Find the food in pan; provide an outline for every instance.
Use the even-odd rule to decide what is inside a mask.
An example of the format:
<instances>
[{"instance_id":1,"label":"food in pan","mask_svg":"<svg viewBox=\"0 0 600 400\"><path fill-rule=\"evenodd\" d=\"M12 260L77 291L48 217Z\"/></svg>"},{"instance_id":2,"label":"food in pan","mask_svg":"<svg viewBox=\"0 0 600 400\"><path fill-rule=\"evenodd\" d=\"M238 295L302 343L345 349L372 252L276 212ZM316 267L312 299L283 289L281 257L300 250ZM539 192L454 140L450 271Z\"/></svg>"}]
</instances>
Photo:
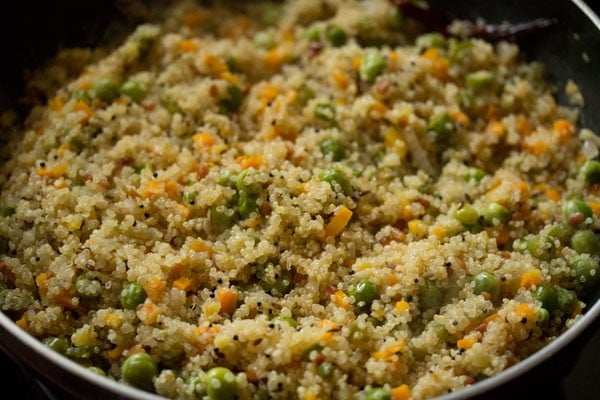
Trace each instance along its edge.
<instances>
[{"instance_id":1,"label":"food in pan","mask_svg":"<svg viewBox=\"0 0 600 400\"><path fill-rule=\"evenodd\" d=\"M501 372L546 346L583 316L587 297L599 282L600 165L595 135L580 125L576 108L556 103L554 88L545 80L543 66L526 58L515 43L432 33L387 0L298 2L237 2L203 5L177 1L161 23L140 25L119 47L62 50L47 67L30 76L27 99L36 101L22 127L3 114L3 160L0 177L0 308L27 332L65 356L113 380L175 399L427 399L464 388Z\"/></svg>"}]
</instances>

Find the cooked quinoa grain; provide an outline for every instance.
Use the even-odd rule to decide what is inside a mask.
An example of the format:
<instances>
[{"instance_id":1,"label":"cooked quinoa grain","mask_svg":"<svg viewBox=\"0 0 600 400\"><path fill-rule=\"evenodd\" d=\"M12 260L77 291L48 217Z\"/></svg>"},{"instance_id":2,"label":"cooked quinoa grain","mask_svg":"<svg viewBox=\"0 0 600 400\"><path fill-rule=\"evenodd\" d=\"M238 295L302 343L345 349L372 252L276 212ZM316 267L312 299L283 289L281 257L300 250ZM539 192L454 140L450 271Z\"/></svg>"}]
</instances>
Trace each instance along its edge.
<instances>
[{"instance_id":1,"label":"cooked quinoa grain","mask_svg":"<svg viewBox=\"0 0 600 400\"><path fill-rule=\"evenodd\" d=\"M164 21L140 26L119 47L63 50L29 82L29 90L45 101L35 104L22 127L3 115L2 127L13 139L4 145L0 181L0 308L25 330L65 356L115 380L174 399L325 399L427 399L460 389L505 370L548 344L577 321L585 310L587 296L600 282L598 161L590 158L593 134L578 125L577 111L558 104L537 63L528 61L514 43L443 37L423 31L417 22L401 17L388 0L332 0L317 8L308 0L277 3L241 2L204 8L193 2L178 2L168 9Z\"/></svg>"}]
</instances>

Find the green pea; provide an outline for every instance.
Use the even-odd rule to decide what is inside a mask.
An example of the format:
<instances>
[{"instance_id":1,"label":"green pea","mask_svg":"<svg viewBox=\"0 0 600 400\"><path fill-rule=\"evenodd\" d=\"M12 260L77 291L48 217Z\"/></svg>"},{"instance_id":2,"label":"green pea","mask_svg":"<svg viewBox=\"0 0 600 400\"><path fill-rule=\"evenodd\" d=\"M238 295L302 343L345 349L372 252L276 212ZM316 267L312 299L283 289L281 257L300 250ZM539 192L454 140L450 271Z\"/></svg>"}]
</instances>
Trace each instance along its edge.
<instances>
[{"instance_id":1,"label":"green pea","mask_svg":"<svg viewBox=\"0 0 600 400\"><path fill-rule=\"evenodd\" d=\"M593 213L589 205L585 201L581 200L575 198L568 201L565 206L564 211L564 215L567 220L571 217L580 214L585 218L583 219L591 218L593 217ZM579 221L576 221L575 224L579 224ZM568 222L571 223L571 221Z\"/></svg>"},{"instance_id":2,"label":"green pea","mask_svg":"<svg viewBox=\"0 0 600 400\"><path fill-rule=\"evenodd\" d=\"M211 400L232 400L236 397L237 387L237 383L235 374L227 368L223 367L214 367L208 371L204 376L204 384L207 396Z\"/></svg>"},{"instance_id":3,"label":"green pea","mask_svg":"<svg viewBox=\"0 0 600 400\"><path fill-rule=\"evenodd\" d=\"M108 78L102 78L96 81L92 89L93 97L94 97L106 102L110 102L119 95L119 87L117 83L113 80Z\"/></svg>"},{"instance_id":4,"label":"green pea","mask_svg":"<svg viewBox=\"0 0 600 400\"><path fill-rule=\"evenodd\" d=\"M236 182L236 186L237 190L241 193L250 194L258 194L261 190L262 186L260 182L253 181L257 173L252 169L246 169L238 175Z\"/></svg>"},{"instance_id":5,"label":"green pea","mask_svg":"<svg viewBox=\"0 0 600 400\"><path fill-rule=\"evenodd\" d=\"M430 325L431 328L434 332L436 336L440 341L444 342L447 340L448 336L448 332L444 325L434 321L432 321Z\"/></svg>"},{"instance_id":6,"label":"green pea","mask_svg":"<svg viewBox=\"0 0 600 400\"><path fill-rule=\"evenodd\" d=\"M226 95L219 103L221 107L222 111L232 113L238 112L243 102L243 98L244 94L241 88L235 85L229 85L226 91Z\"/></svg>"},{"instance_id":7,"label":"green pea","mask_svg":"<svg viewBox=\"0 0 600 400\"><path fill-rule=\"evenodd\" d=\"M9 217L15 214L16 210L14 207L2 206L0 206L0 217Z\"/></svg>"},{"instance_id":8,"label":"green pea","mask_svg":"<svg viewBox=\"0 0 600 400\"><path fill-rule=\"evenodd\" d=\"M372 51L366 54L363 59L360 66L359 73L360 78L364 81L370 83L374 82L376 78L384 72L386 66L386 62L382 55L378 52Z\"/></svg>"},{"instance_id":9,"label":"green pea","mask_svg":"<svg viewBox=\"0 0 600 400\"><path fill-rule=\"evenodd\" d=\"M317 373L320 377L325 378L326 378L330 377L333 373L334 369L334 365L330 362L328 361L324 361L319 365L317 369Z\"/></svg>"},{"instance_id":10,"label":"green pea","mask_svg":"<svg viewBox=\"0 0 600 400\"><path fill-rule=\"evenodd\" d=\"M279 315L281 316L274 317L271 321L271 322L281 324L287 324L294 328L298 327L298 322L294 319L292 317Z\"/></svg>"},{"instance_id":11,"label":"green pea","mask_svg":"<svg viewBox=\"0 0 600 400\"><path fill-rule=\"evenodd\" d=\"M535 300L541 303L542 307L551 313L558 309L559 305L559 301L558 292L554 287L545 285L539 285L533 294Z\"/></svg>"},{"instance_id":12,"label":"green pea","mask_svg":"<svg viewBox=\"0 0 600 400\"><path fill-rule=\"evenodd\" d=\"M102 291L103 287L102 283L96 279L90 278L85 275L80 275L75 282L75 289L77 294L82 298L87 299L91 299L99 297Z\"/></svg>"},{"instance_id":13,"label":"green pea","mask_svg":"<svg viewBox=\"0 0 600 400\"><path fill-rule=\"evenodd\" d=\"M93 356L94 352L97 348L96 346L83 346L79 347L69 347L66 352L65 355L70 358L76 361L80 362L88 360Z\"/></svg>"},{"instance_id":14,"label":"green pea","mask_svg":"<svg viewBox=\"0 0 600 400\"><path fill-rule=\"evenodd\" d=\"M509 209L499 204L494 202L495 203L488 203L484 208L483 213L484 221L488 224L493 226L506 223L510 220L512 214Z\"/></svg>"},{"instance_id":15,"label":"green pea","mask_svg":"<svg viewBox=\"0 0 600 400\"><path fill-rule=\"evenodd\" d=\"M303 35L305 39L312 42L319 41L320 37L320 30L318 26L316 25L312 25L307 28L306 29L303 34Z\"/></svg>"},{"instance_id":16,"label":"green pea","mask_svg":"<svg viewBox=\"0 0 600 400\"><path fill-rule=\"evenodd\" d=\"M585 288L589 288L594 287L600 282L600 264L596 259L584 257L580 257L571 263L570 267L573 272L575 280Z\"/></svg>"},{"instance_id":17,"label":"green pea","mask_svg":"<svg viewBox=\"0 0 600 400\"><path fill-rule=\"evenodd\" d=\"M122 379L128 384L144 390L149 391L153 389L153 378L158 374L158 369L156 361L147 353L143 351L140 351L128 357L124 362L122 366Z\"/></svg>"},{"instance_id":18,"label":"green pea","mask_svg":"<svg viewBox=\"0 0 600 400\"><path fill-rule=\"evenodd\" d=\"M85 103L89 103L91 100L90 93L89 95L88 91L82 90L74 90L69 93L69 98L78 101L82 101Z\"/></svg>"},{"instance_id":19,"label":"green pea","mask_svg":"<svg viewBox=\"0 0 600 400\"><path fill-rule=\"evenodd\" d=\"M580 171L584 178L586 182L594 184L600 183L600 161L594 160L587 160L581 168Z\"/></svg>"},{"instance_id":20,"label":"green pea","mask_svg":"<svg viewBox=\"0 0 600 400\"><path fill-rule=\"evenodd\" d=\"M485 177L486 173L482 169L474 167L470 167L472 168L469 168L467 174L465 178L467 181L472 180L476 180L474 181L479 182Z\"/></svg>"},{"instance_id":21,"label":"green pea","mask_svg":"<svg viewBox=\"0 0 600 400\"><path fill-rule=\"evenodd\" d=\"M494 302L498 300L500 295L500 280L494 275L486 271L482 271L473 277L474 289L474 293L477 294L488 293Z\"/></svg>"},{"instance_id":22,"label":"green pea","mask_svg":"<svg viewBox=\"0 0 600 400\"><path fill-rule=\"evenodd\" d=\"M422 310L425 311L431 309L437 309L441 304L443 300L443 292L441 288L433 281L426 281L424 286L421 289L419 293L419 303Z\"/></svg>"},{"instance_id":23,"label":"green pea","mask_svg":"<svg viewBox=\"0 0 600 400\"><path fill-rule=\"evenodd\" d=\"M564 288L557 288L558 302L558 307L562 312L566 313L570 313L576 306L578 301L577 296L575 292Z\"/></svg>"},{"instance_id":24,"label":"green pea","mask_svg":"<svg viewBox=\"0 0 600 400\"><path fill-rule=\"evenodd\" d=\"M258 206L257 207L256 197L249 195L241 195L238 200L238 210L242 218L248 218L257 210Z\"/></svg>"},{"instance_id":25,"label":"green pea","mask_svg":"<svg viewBox=\"0 0 600 400\"><path fill-rule=\"evenodd\" d=\"M135 102L139 102L143 100L147 96L147 92L145 88L139 83L134 81L126 81L120 88L120 93L129 97Z\"/></svg>"},{"instance_id":26,"label":"green pea","mask_svg":"<svg viewBox=\"0 0 600 400\"><path fill-rule=\"evenodd\" d=\"M581 254L586 253L592 255L600 255L600 240L597 236L592 230L588 229L579 230L572 235L571 240L571 247L576 251Z\"/></svg>"},{"instance_id":27,"label":"green pea","mask_svg":"<svg viewBox=\"0 0 600 400\"><path fill-rule=\"evenodd\" d=\"M356 284L356 286L350 290L349 295L355 299L355 304L360 307L370 308L371 304L375 300L379 297L379 292L378 288L374 282L370 280L366 279Z\"/></svg>"},{"instance_id":28,"label":"green pea","mask_svg":"<svg viewBox=\"0 0 600 400\"><path fill-rule=\"evenodd\" d=\"M545 325L549 322L550 318L550 315L548 311L544 308L540 308L537 323L540 325Z\"/></svg>"},{"instance_id":29,"label":"green pea","mask_svg":"<svg viewBox=\"0 0 600 400\"><path fill-rule=\"evenodd\" d=\"M442 112L443 113L438 113L431 116L428 121L428 130L435 133L437 139L442 140L447 138L456 131L456 127L454 123L448 113Z\"/></svg>"},{"instance_id":30,"label":"green pea","mask_svg":"<svg viewBox=\"0 0 600 400\"><path fill-rule=\"evenodd\" d=\"M383 388L374 388L367 390L365 393L365 400L391 400L391 395L387 389Z\"/></svg>"},{"instance_id":31,"label":"green pea","mask_svg":"<svg viewBox=\"0 0 600 400\"><path fill-rule=\"evenodd\" d=\"M288 293L292 290L294 285L293 280L293 276L291 272L284 269L278 270L272 275L267 273L265 266L261 265L257 267L257 275L260 280L260 284L264 290L274 296L282 296Z\"/></svg>"},{"instance_id":32,"label":"green pea","mask_svg":"<svg viewBox=\"0 0 600 400\"><path fill-rule=\"evenodd\" d=\"M231 227L235 222L235 215L230 210L225 207L221 206L211 206L209 214L209 218L214 225L219 228L223 229L227 229Z\"/></svg>"},{"instance_id":33,"label":"green pea","mask_svg":"<svg viewBox=\"0 0 600 400\"><path fill-rule=\"evenodd\" d=\"M321 102L316 104L313 110L314 116L322 120L327 121L333 121L335 118L336 111L334 106L330 103Z\"/></svg>"},{"instance_id":34,"label":"green pea","mask_svg":"<svg viewBox=\"0 0 600 400\"><path fill-rule=\"evenodd\" d=\"M128 309L136 309L138 305L142 304L145 300L147 296L146 292L141 284L135 283L127 283L124 287L120 295L120 301L123 308Z\"/></svg>"},{"instance_id":35,"label":"green pea","mask_svg":"<svg viewBox=\"0 0 600 400\"><path fill-rule=\"evenodd\" d=\"M479 214L475 208L468 204L465 204L460 208L455 211L454 216L461 223L466 226L470 226L476 224L479 218Z\"/></svg>"},{"instance_id":36,"label":"green pea","mask_svg":"<svg viewBox=\"0 0 600 400\"><path fill-rule=\"evenodd\" d=\"M185 192L182 195L182 199L181 199L184 204L193 205L195 204L196 198L195 193Z\"/></svg>"},{"instance_id":37,"label":"green pea","mask_svg":"<svg viewBox=\"0 0 600 400\"><path fill-rule=\"evenodd\" d=\"M304 106L305 105L312 99L316 96L314 90L307 85L303 84L298 87L297 92L297 98L299 103ZM318 116L316 112L315 111L315 116Z\"/></svg>"},{"instance_id":38,"label":"green pea","mask_svg":"<svg viewBox=\"0 0 600 400\"><path fill-rule=\"evenodd\" d=\"M106 376L106 375L105 371L98 367L94 366L89 366L91 367L86 368L90 371L101 376Z\"/></svg>"},{"instance_id":39,"label":"green pea","mask_svg":"<svg viewBox=\"0 0 600 400\"><path fill-rule=\"evenodd\" d=\"M428 33L418 36L415 42L415 46L422 48L433 48L431 47L440 48L445 48L447 44L445 37L439 33L435 32L433 33Z\"/></svg>"},{"instance_id":40,"label":"green pea","mask_svg":"<svg viewBox=\"0 0 600 400\"><path fill-rule=\"evenodd\" d=\"M273 37L269 32L263 31L261 31L256 33L253 39L253 41L256 47L267 50L269 50L276 46L276 42Z\"/></svg>"},{"instance_id":41,"label":"green pea","mask_svg":"<svg viewBox=\"0 0 600 400\"><path fill-rule=\"evenodd\" d=\"M237 175L233 172L229 170L223 170L220 175L218 181L219 184L223 186L233 187L237 187L237 183L238 179Z\"/></svg>"},{"instance_id":42,"label":"green pea","mask_svg":"<svg viewBox=\"0 0 600 400\"><path fill-rule=\"evenodd\" d=\"M47 337L41 342L50 348L55 351L61 354L65 354L69 348L70 344L68 339L63 337Z\"/></svg>"},{"instance_id":43,"label":"green pea","mask_svg":"<svg viewBox=\"0 0 600 400\"><path fill-rule=\"evenodd\" d=\"M341 161L345 156L345 148L339 140L330 138L324 140L321 144L321 150L324 156L331 155L332 161Z\"/></svg>"},{"instance_id":44,"label":"green pea","mask_svg":"<svg viewBox=\"0 0 600 400\"><path fill-rule=\"evenodd\" d=\"M347 35L345 31L340 27L335 25L331 25L326 28L325 35L326 39L335 47L339 47L345 44L347 39Z\"/></svg>"},{"instance_id":45,"label":"green pea","mask_svg":"<svg viewBox=\"0 0 600 400\"><path fill-rule=\"evenodd\" d=\"M333 188L334 190L338 190L345 194L349 194L351 190L350 182L347 176L341 171L337 169L331 168L326 169L322 170L318 177L320 181L329 183Z\"/></svg>"},{"instance_id":46,"label":"green pea","mask_svg":"<svg viewBox=\"0 0 600 400\"><path fill-rule=\"evenodd\" d=\"M490 71L484 70L480 70L467 75L466 80L466 87L474 91L481 91L486 90L490 88L494 85L495 79L494 75Z\"/></svg>"},{"instance_id":47,"label":"green pea","mask_svg":"<svg viewBox=\"0 0 600 400\"><path fill-rule=\"evenodd\" d=\"M551 260L555 253L555 247L554 242L551 238L542 235L538 235L530 239L527 243L527 247L529 252L532 256L544 261L548 261Z\"/></svg>"},{"instance_id":48,"label":"green pea","mask_svg":"<svg viewBox=\"0 0 600 400\"><path fill-rule=\"evenodd\" d=\"M569 244L573 235L576 231L575 227L567 223L560 223L555 225L549 230L548 235L557 239L564 245Z\"/></svg>"}]
</instances>

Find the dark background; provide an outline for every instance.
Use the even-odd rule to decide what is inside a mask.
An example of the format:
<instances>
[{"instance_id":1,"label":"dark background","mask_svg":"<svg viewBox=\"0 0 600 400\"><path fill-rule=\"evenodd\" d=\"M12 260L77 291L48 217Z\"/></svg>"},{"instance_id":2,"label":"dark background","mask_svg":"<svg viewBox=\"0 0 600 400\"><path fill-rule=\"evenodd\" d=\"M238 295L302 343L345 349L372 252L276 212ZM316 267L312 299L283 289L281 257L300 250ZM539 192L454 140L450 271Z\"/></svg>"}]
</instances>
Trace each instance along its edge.
<instances>
[{"instance_id":1,"label":"dark background","mask_svg":"<svg viewBox=\"0 0 600 400\"><path fill-rule=\"evenodd\" d=\"M538 398L546 400L595 400L600 399L600 331L598 329L576 357L574 365L565 367L567 372L559 379L552 377L540 384L533 385L527 393L515 393L514 398ZM60 395L52 395L44 391L31 376L4 354L0 351L0 386L2 390L0 398L10 400L14 399L25 400L39 400L43 399L64 400ZM110 2L93 1L84 2L92 13L96 13L98 24L102 25L104 19L112 12ZM24 44L14 38L15 32L10 32L7 28L1 30L2 36L3 50L10 56L12 46ZM9 2L13 5L8 7L8 11L20 11L16 14L9 12L4 15L12 15L16 18L28 18L28 14L23 12L23 6L18 10L11 10L11 7L19 7L19 3ZM12 93L12 88L0 87L0 106ZM594 9L596 13L600 13L600 0L588 0L587 4ZM0 62L0 73L5 74L8 60L4 59ZM66 26L58 24L56 28L65 30L78 28L75 26ZM57 22L49 18L47 22L51 26ZM43 54L31 54L32 58L45 56ZM20 77L14 76L15 82Z\"/></svg>"}]
</instances>

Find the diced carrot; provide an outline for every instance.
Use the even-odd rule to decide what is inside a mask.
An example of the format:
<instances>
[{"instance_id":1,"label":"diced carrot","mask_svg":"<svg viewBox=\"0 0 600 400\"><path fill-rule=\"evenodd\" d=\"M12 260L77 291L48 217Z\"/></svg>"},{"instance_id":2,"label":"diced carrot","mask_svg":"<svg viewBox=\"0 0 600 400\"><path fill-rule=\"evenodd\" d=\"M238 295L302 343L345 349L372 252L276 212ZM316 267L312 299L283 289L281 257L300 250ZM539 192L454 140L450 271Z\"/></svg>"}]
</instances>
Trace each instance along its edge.
<instances>
[{"instance_id":1,"label":"diced carrot","mask_svg":"<svg viewBox=\"0 0 600 400\"><path fill-rule=\"evenodd\" d=\"M600 215L600 202L588 202L588 204L592 210L595 215Z\"/></svg>"},{"instance_id":2,"label":"diced carrot","mask_svg":"<svg viewBox=\"0 0 600 400\"><path fill-rule=\"evenodd\" d=\"M460 111L454 111L450 113L450 115L451 119L457 124L464 126L468 125L470 121L469 117L464 113Z\"/></svg>"},{"instance_id":3,"label":"diced carrot","mask_svg":"<svg viewBox=\"0 0 600 400\"><path fill-rule=\"evenodd\" d=\"M547 198L555 202L556 202L560 201L561 197L561 192L557 189L552 188L548 188L544 192ZM600 208L598 211L600 212Z\"/></svg>"},{"instance_id":4,"label":"diced carrot","mask_svg":"<svg viewBox=\"0 0 600 400\"><path fill-rule=\"evenodd\" d=\"M222 288L217 291L217 297L221 305L220 311L226 313L232 313L236 309L237 305L237 300L238 296L237 292L231 290L231 289Z\"/></svg>"},{"instance_id":5,"label":"diced carrot","mask_svg":"<svg viewBox=\"0 0 600 400\"><path fill-rule=\"evenodd\" d=\"M195 239L190 242L189 247L193 250L197 252L206 252L210 255L214 254L214 250L210 245L203 241L199 239Z\"/></svg>"},{"instance_id":6,"label":"diced carrot","mask_svg":"<svg viewBox=\"0 0 600 400\"><path fill-rule=\"evenodd\" d=\"M520 114L517 118L518 131L520 135L525 136L529 136L531 133L531 129L529 123L525 117L521 115Z\"/></svg>"},{"instance_id":7,"label":"diced carrot","mask_svg":"<svg viewBox=\"0 0 600 400\"><path fill-rule=\"evenodd\" d=\"M541 140L537 140L532 143L526 142L525 145L525 150L526 150L530 153L537 156L542 155L548 153L549 149L549 147L548 143L544 140L539 139Z\"/></svg>"},{"instance_id":8,"label":"diced carrot","mask_svg":"<svg viewBox=\"0 0 600 400\"><path fill-rule=\"evenodd\" d=\"M373 358L381 360L387 361L394 355L404 350L405 346L404 341L400 339L396 342L390 345L386 345L378 351L371 354Z\"/></svg>"},{"instance_id":9,"label":"diced carrot","mask_svg":"<svg viewBox=\"0 0 600 400\"><path fill-rule=\"evenodd\" d=\"M82 90L87 90L91 89L92 85L92 82L88 76L82 76L77 84L78 88Z\"/></svg>"},{"instance_id":10,"label":"diced carrot","mask_svg":"<svg viewBox=\"0 0 600 400\"><path fill-rule=\"evenodd\" d=\"M151 300L155 302L159 302L161 297L164 293L167 285L166 281L156 276L152 276L143 286L148 296Z\"/></svg>"},{"instance_id":11,"label":"diced carrot","mask_svg":"<svg viewBox=\"0 0 600 400\"><path fill-rule=\"evenodd\" d=\"M26 329L27 327L27 318L25 314L23 314L23 316L17 320L15 321L16 325L20 327L22 329Z\"/></svg>"},{"instance_id":12,"label":"diced carrot","mask_svg":"<svg viewBox=\"0 0 600 400\"><path fill-rule=\"evenodd\" d=\"M163 183L154 181L148 181L144 186L141 191L140 194L142 198L147 199L164 193L165 189Z\"/></svg>"},{"instance_id":13,"label":"diced carrot","mask_svg":"<svg viewBox=\"0 0 600 400\"><path fill-rule=\"evenodd\" d=\"M123 349L120 347L118 346L113 349L107 351L107 357L111 360L115 361L119 359L121 356L123 352Z\"/></svg>"},{"instance_id":14,"label":"diced carrot","mask_svg":"<svg viewBox=\"0 0 600 400\"><path fill-rule=\"evenodd\" d=\"M532 319L536 315L534 307L531 304L527 303L523 303L519 305L515 311L517 315L521 318Z\"/></svg>"},{"instance_id":15,"label":"diced carrot","mask_svg":"<svg viewBox=\"0 0 600 400\"><path fill-rule=\"evenodd\" d=\"M188 291L192 286L193 285L193 281L191 278L187 277L183 277L176 279L173 283L173 287L180 290L184 291Z\"/></svg>"},{"instance_id":16,"label":"diced carrot","mask_svg":"<svg viewBox=\"0 0 600 400\"><path fill-rule=\"evenodd\" d=\"M352 65L355 70L359 70L362 63L362 59L359 57L354 57L352 61Z\"/></svg>"},{"instance_id":17,"label":"diced carrot","mask_svg":"<svg viewBox=\"0 0 600 400\"><path fill-rule=\"evenodd\" d=\"M241 156L235 159L236 163L240 164L242 168L243 169L247 169L251 167L258 169L262 164L263 160L263 156L262 155L259 155L255 156Z\"/></svg>"},{"instance_id":18,"label":"diced carrot","mask_svg":"<svg viewBox=\"0 0 600 400\"><path fill-rule=\"evenodd\" d=\"M388 285L392 286L399 282L398 276L395 274L391 274L388 279Z\"/></svg>"},{"instance_id":19,"label":"diced carrot","mask_svg":"<svg viewBox=\"0 0 600 400\"><path fill-rule=\"evenodd\" d=\"M272 68L279 68L285 61L285 56L281 50L282 49L280 49L276 47L271 50L267 53L266 60L267 65Z\"/></svg>"},{"instance_id":20,"label":"diced carrot","mask_svg":"<svg viewBox=\"0 0 600 400\"><path fill-rule=\"evenodd\" d=\"M506 133L506 129L504 124L500 121L490 121L487 126L486 130L494 135L498 138L500 138L504 137Z\"/></svg>"},{"instance_id":21,"label":"diced carrot","mask_svg":"<svg viewBox=\"0 0 600 400\"><path fill-rule=\"evenodd\" d=\"M193 136L193 140L196 145L209 147L213 145L216 141L213 135L207 132L203 132L197 134Z\"/></svg>"},{"instance_id":22,"label":"diced carrot","mask_svg":"<svg viewBox=\"0 0 600 400\"><path fill-rule=\"evenodd\" d=\"M140 319L144 324L148 325L152 325L156 323L160 314L161 309L153 301L147 300L144 304L139 310L137 314Z\"/></svg>"},{"instance_id":23,"label":"diced carrot","mask_svg":"<svg viewBox=\"0 0 600 400\"><path fill-rule=\"evenodd\" d=\"M458 340L457 343L457 347L460 349L470 349L477 341L477 339L473 337L462 337L464 338Z\"/></svg>"},{"instance_id":24,"label":"diced carrot","mask_svg":"<svg viewBox=\"0 0 600 400\"><path fill-rule=\"evenodd\" d=\"M339 89L344 90L348 87L349 83L349 79L347 75L343 72L339 71L337 71L333 73L333 79Z\"/></svg>"},{"instance_id":25,"label":"diced carrot","mask_svg":"<svg viewBox=\"0 0 600 400\"><path fill-rule=\"evenodd\" d=\"M41 177L47 177L51 178L56 179L63 176L67 171L68 167L67 164L58 164L58 165L51 167L43 167L36 170L36 174Z\"/></svg>"},{"instance_id":26,"label":"diced carrot","mask_svg":"<svg viewBox=\"0 0 600 400\"><path fill-rule=\"evenodd\" d=\"M440 80L445 81L449 80L448 68L449 70L450 63L448 59L442 56L437 48L430 48L423 53L422 57L430 61L430 65L429 70L430 74Z\"/></svg>"},{"instance_id":27,"label":"diced carrot","mask_svg":"<svg viewBox=\"0 0 600 400\"><path fill-rule=\"evenodd\" d=\"M169 180L164 183L164 190L171 199L176 199L178 196L178 183L172 180Z\"/></svg>"},{"instance_id":28,"label":"diced carrot","mask_svg":"<svg viewBox=\"0 0 600 400\"><path fill-rule=\"evenodd\" d=\"M214 77L219 76L223 73L228 71L227 64L217 57L209 54L204 57L204 61L210 72Z\"/></svg>"},{"instance_id":29,"label":"diced carrot","mask_svg":"<svg viewBox=\"0 0 600 400\"><path fill-rule=\"evenodd\" d=\"M350 310L350 305L348 296L342 291L337 290L333 295L332 294L334 304L337 306L346 310Z\"/></svg>"},{"instance_id":30,"label":"diced carrot","mask_svg":"<svg viewBox=\"0 0 600 400\"><path fill-rule=\"evenodd\" d=\"M181 52L192 52L197 50L198 49L198 45L197 41L184 39L179 42L178 47Z\"/></svg>"},{"instance_id":31,"label":"diced carrot","mask_svg":"<svg viewBox=\"0 0 600 400\"><path fill-rule=\"evenodd\" d=\"M388 108L383 102L379 101L375 101L372 106L371 109L373 111L383 114L386 112L387 112Z\"/></svg>"},{"instance_id":32,"label":"diced carrot","mask_svg":"<svg viewBox=\"0 0 600 400\"><path fill-rule=\"evenodd\" d=\"M408 302L401 300L403 301L400 301L396 302L395 307L396 312L401 313L410 309L410 306Z\"/></svg>"},{"instance_id":33,"label":"diced carrot","mask_svg":"<svg viewBox=\"0 0 600 400\"><path fill-rule=\"evenodd\" d=\"M427 225L424 223L419 219L413 219L409 221L408 221L407 225L409 230L414 236L418 237L422 237L426 235L427 233Z\"/></svg>"},{"instance_id":34,"label":"diced carrot","mask_svg":"<svg viewBox=\"0 0 600 400\"><path fill-rule=\"evenodd\" d=\"M570 138L574 135L575 128L571 122L565 119L558 119L553 124L553 130L558 133L558 141L562 143L563 142Z\"/></svg>"},{"instance_id":35,"label":"diced carrot","mask_svg":"<svg viewBox=\"0 0 600 400\"><path fill-rule=\"evenodd\" d=\"M105 317L105 321L106 325L110 328L115 329L119 328L121 325L123 320L121 316L115 313L110 313L109 315Z\"/></svg>"},{"instance_id":36,"label":"diced carrot","mask_svg":"<svg viewBox=\"0 0 600 400\"><path fill-rule=\"evenodd\" d=\"M74 309L78 306L73 302L73 297L71 293L65 289L61 289L59 293L54 296L53 295L52 301L57 304L69 309Z\"/></svg>"},{"instance_id":37,"label":"diced carrot","mask_svg":"<svg viewBox=\"0 0 600 400\"><path fill-rule=\"evenodd\" d=\"M86 118L88 119L94 116L94 111L85 102L80 100L74 106L74 110L77 111L83 112L86 114Z\"/></svg>"},{"instance_id":38,"label":"diced carrot","mask_svg":"<svg viewBox=\"0 0 600 400\"><path fill-rule=\"evenodd\" d=\"M391 390L391 396L393 400L408 400L411 398L412 394L411 389L406 384L402 384L402 385L396 387Z\"/></svg>"},{"instance_id":39,"label":"diced carrot","mask_svg":"<svg viewBox=\"0 0 600 400\"><path fill-rule=\"evenodd\" d=\"M338 236L346 226L352 217L353 213L350 209L345 206L341 206L335 213L325 228L325 238Z\"/></svg>"},{"instance_id":40,"label":"diced carrot","mask_svg":"<svg viewBox=\"0 0 600 400\"><path fill-rule=\"evenodd\" d=\"M269 102L273 101L278 94L278 90L274 85L270 84L265 84L261 89L259 94L258 96L261 102L263 109Z\"/></svg>"},{"instance_id":41,"label":"diced carrot","mask_svg":"<svg viewBox=\"0 0 600 400\"><path fill-rule=\"evenodd\" d=\"M531 269L522 273L522 274L520 278L520 286L527 289L534 285L538 285L541 281L541 272L537 269Z\"/></svg>"},{"instance_id":42,"label":"diced carrot","mask_svg":"<svg viewBox=\"0 0 600 400\"><path fill-rule=\"evenodd\" d=\"M400 60L400 57L398 52L394 51L390 53L389 57L389 61L392 63L394 63Z\"/></svg>"},{"instance_id":43,"label":"diced carrot","mask_svg":"<svg viewBox=\"0 0 600 400\"><path fill-rule=\"evenodd\" d=\"M64 102L61 98L57 97L53 97L49 102L49 106L52 111L58 112L62 110L64 106Z\"/></svg>"},{"instance_id":44,"label":"diced carrot","mask_svg":"<svg viewBox=\"0 0 600 400\"><path fill-rule=\"evenodd\" d=\"M46 297L48 288L47 286L49 277L47 273L40 273L40 274L36 276L36 283L38 287L38 291L39 293L42 298Z\"/></svg>"},{"instance_id":45,"label":"diced carrot","mask_svg":"<svg viewBox=\"0 0 600 400\"><path fill-rule=\"evenodd\" d=\"M176 214L181 216L183 220L187 220L189 217L191 213L191 211L189 208L182 204L178 204L175 206L175 210Z\"/></svg>"},{"instance_id":46,"label":"diced carrot","mask_svg":"<svg viewBox=\"0 0 600 400\"><path fill-rule=\"evenodd\" d=\"M514 190L518 191L521 195L521 197L525 197L529 196L530 190L529 186L526 182L522 181L519 181L514 184L513 185Z\"/></svg>"}]
</instances>

